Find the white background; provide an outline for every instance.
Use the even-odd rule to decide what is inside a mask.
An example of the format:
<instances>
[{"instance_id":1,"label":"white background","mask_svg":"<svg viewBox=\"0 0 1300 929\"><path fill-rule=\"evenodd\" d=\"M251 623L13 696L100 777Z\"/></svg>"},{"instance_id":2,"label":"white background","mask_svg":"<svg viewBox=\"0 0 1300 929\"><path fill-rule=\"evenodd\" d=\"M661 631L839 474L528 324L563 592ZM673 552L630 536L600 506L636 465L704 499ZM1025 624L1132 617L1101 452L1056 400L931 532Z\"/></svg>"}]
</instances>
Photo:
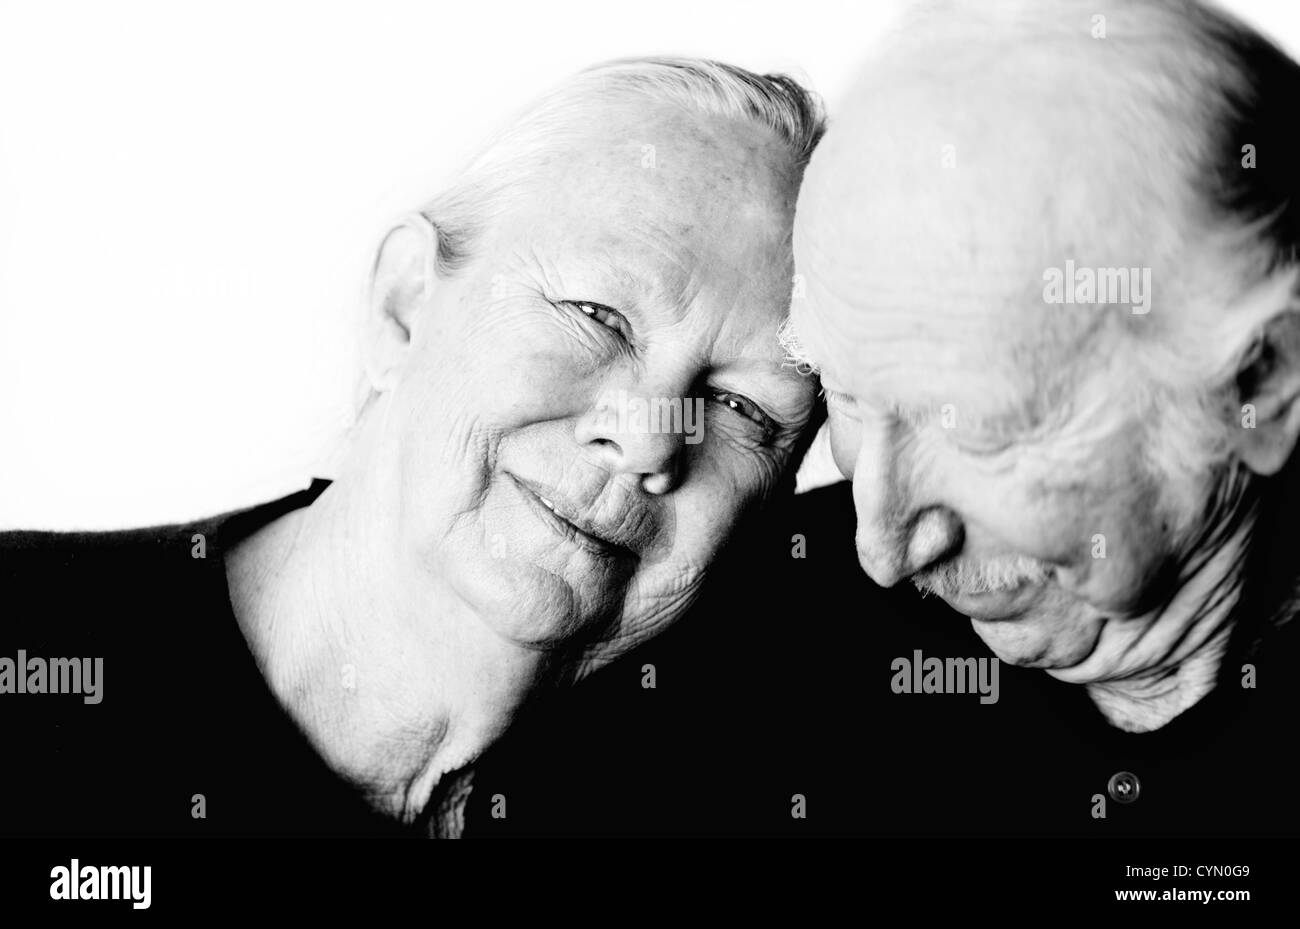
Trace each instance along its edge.
<instances>
[{"instance_id":1,"label":"white background","mask_svg":"<svg viewBox=\"0 0 1300 929\"><path fill-rule=\"evenodd\" d=\"M718 58L761 71L786 70L823 95L831 109L895 4L839 0L656 0L652 2L405 2L41 3L0 0L0 527L100 528L182 520L268 499L305 485L348 423L353 377L352 333L373 246L392 218L427 199L498 123L544 87L591 63L624 55L683 54ZM1297 53L1300 8L1291 0L1243 0L1227 4Z\"/></svg>"}]
</instances>

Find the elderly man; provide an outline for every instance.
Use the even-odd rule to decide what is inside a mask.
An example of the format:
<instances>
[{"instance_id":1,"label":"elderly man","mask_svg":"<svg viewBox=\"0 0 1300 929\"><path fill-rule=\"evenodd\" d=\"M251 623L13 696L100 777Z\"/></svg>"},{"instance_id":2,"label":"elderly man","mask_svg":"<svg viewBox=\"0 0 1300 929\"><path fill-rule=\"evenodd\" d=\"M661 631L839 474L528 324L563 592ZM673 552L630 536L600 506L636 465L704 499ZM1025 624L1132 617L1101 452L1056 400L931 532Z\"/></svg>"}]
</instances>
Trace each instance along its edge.
<instances>
[{"instance_id":1,"label":"elderly man","mask_svg":"<svg viewBox=\"0 0 1300 929\"><path fill-rule=\"evenodd\" d=\"M1300 430L1300 340L1292 155L1272 104L1300 86L1294 64L1215 14L1177 4L1146 2L1119 6L1096 38L1076 3L956 8L941 21L933 11L917 18L863 78L834 138L810 172L798 215L797 253L809 296L793 308L793 328L822 374L836 463L852 479L861 566L882 587L910 579L969 617L998 657L1086 685L1102 712L1120 728L1144 732L1164 726L1212 690L1235 627L1288 618L1293 604L1251 584L1251 554L1279 544L1259 529L1261 497L1278 490ZM1128 295L1107 292L1116 280Z\"/></svg>"},{"instance_id":2,"label":"elderly man","mask_svg":"<svg viewBox=\"0 0 1300 929\"><path fill-rule=\"evenodd\" d=\"M813 383L786 367L776 339L791 287L790 227L801 171L822 130L816 106L796 83L710 62L654 59L612 63L584 72L532 106L471 163L450 190L386 235L375 263L365 342L368 397L338 479L271 505L199 525L100 535L12 533L0 537L0 575L10 603L26 604L4 630L10 687L26 768L7 767L3 830L176 833L342 831L408 826L455 833L471 766L534 692L575 680L672 623L697 595L708 565L744 516L791 482L816 407ZM96 706L56 695L30 672L36 656L102 656ZM86 784L102 800L68 803Z\"/></svg>"},{"instance_id":3,"label":"elderly man","mask_svg":"<svg viewBox=\"0 0 1300 929\"><path fill-rule=\"evenodd\" d=\"M1300 97L1300 70L1271 44L1218 12L1183 3L1094 4L1028 1L923 5L882 45L813 157L800 197L795 226L796 286L788 337L798 370L821 371L835 461L851 482L803 495L711 607L710 623L686 621L644 653L673 691L615 704L619 681L607 682L611 717L650 713L646 728L673 734L665 760L634 743L622 749L651 784L672 784L682 758L696 775L677 789L661 788L652 825L628 803L601 807L602 829L616 810L643 828L806 833L1235 833L1300 830L1290 738L1297 712L1294 634L1296 443L1300 420L1300 302L1296 287L1300 162L1292 107ZM580 758L554 777L589 792L596 781L629 782L608 770L579 773ZM543 795L580 803L562 784L549 782ZM514 760L492 782L510 791Z\"/></svg>"},{"instance_id":4,"label":"elderly man","mask_svg":"<svg viewBox=\"0 0 1300 929\"><path fill-rule=\"evenodd\" d=\"M1147 806L1163 805L1200 773L1159 767L1184 752L1181 736L1197 731L1209 752L1233 755L1217 738L1252 719L1290 720L1292 618L1300 564L1287 555L1297 484L1294 449L1300 428L1300 295L1297 289L1300 155L1291 107L1300 96L1300 69L1267 41L1219 12L1190 3L1133 2L1107 7L1065 1L925 6L910 17L863 75L806 179L796 219L796 260L807 294L792 307L792 348L821 372L836 462L852 483L857 555L864 571L883 588L908 580L954 607L1000 660L1082 686L1110 726L1135 734L1170 729L1169 737L1106 742L1120 781L1096 780L1101 796L1131 802L1146 783ZM1269 780L1259 746L1237 760L1254 786ZM1242 805L1222 811L1228 825L1255 830Z\"/></svg>"}]
</instances>

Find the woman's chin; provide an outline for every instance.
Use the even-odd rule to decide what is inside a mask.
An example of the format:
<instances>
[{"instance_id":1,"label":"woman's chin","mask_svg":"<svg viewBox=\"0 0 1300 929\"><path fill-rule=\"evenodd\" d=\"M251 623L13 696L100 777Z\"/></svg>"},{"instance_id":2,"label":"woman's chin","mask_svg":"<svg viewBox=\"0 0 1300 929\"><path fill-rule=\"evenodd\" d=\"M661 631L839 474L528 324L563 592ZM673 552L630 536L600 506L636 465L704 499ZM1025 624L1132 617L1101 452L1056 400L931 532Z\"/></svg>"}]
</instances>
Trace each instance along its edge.
<instances>
[{"instance_id":1,"label":"woman's chin","mask_svg":"<svg viewBox=\"0 0 1300 929\"><path fill-rule=\"evenodd\" d=\"M602 627L616 618L630 577L611 576L611 572L574 561L557 570L554 566L517 558L503 559L488 557L476 565L466 565L454 584L462 599L469 604L485 623L507 640L528 648L553 648L597 634Z\"/></svg>"}]
</instances>

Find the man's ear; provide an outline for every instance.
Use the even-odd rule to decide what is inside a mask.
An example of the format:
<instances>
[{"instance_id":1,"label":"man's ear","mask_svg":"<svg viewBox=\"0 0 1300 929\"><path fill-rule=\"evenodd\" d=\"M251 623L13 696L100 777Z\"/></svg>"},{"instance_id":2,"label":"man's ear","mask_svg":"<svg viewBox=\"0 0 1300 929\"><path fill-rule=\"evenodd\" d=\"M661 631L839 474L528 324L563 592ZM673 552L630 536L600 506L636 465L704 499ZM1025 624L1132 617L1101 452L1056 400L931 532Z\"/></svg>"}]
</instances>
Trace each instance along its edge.
<instances>
[{"instance_id":1,"label":"man's ear","mask_svg":"<svg viewBox=\"0 0 1300 929\"><path fill-rule=\"evenodd\" d=\"M1300 438L1300 307L1291 303L1268 320L1240 364L1236 381L1240 403L1240 428L1236 431L1237 456L1255 473L1264 476L1276 474L1286 466Z\"/></svg>"},{"instance_id":2,"label":"man's ear","mask_svg":"<svg viewBox=\"0 0 1300 929\"><path fill-rule=\"evenodd\" d=\"M417 213L407 217L388 232L380 244L371 275L364 338L365 370L374 391L383 392L392 387L397 372L406 359L411 346L412 327L421 309L426 306L435 282L438 235L436 228L426 217Z\"/></svg>"}]
</instances>

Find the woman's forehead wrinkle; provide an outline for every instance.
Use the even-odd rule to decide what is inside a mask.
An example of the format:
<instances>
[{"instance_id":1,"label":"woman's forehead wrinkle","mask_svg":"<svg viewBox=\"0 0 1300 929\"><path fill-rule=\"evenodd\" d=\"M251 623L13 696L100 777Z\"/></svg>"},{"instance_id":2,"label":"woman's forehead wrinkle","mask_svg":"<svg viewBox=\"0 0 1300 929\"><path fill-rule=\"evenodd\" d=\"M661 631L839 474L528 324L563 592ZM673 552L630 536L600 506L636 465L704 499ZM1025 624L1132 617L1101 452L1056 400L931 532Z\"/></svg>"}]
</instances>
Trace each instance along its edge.
<instances>
[{"instance_id":1,"label":"woman's forehead wrinkle","mask_svg":"<svg viewBox=\"0 0 1300 929\"><path fill-rule=\"evenodd\" d=\"M577 227L590 224L612 239L625 232L642 232L665 252L686 250L723 252L728 242L734 242L738 222L755 242L785 240L793 188L777 170L778 149L731 135L721 141L708 136L708 146L669 138L656 145L654 166L643 166L636 141L616 144L633 149L615 157L598 157L592 149L582 149L572 161L558 161L549 207ZM767 160L767 167L738 173L728 151L747 149ZM753 175L768 175L757 181Z\"/></svg>"},{"instance_id":2,"label":"woman's forehead wrinkle","mask_svg":"<svg viewBox=\"0 0 1300 929\"><path fill-rule=\"evenodd\" d=\"M800 170L774 133L762 127L635 100L612 105L529 181L527 196L510 215L512 234L534 243L545 278L568 288L592 287L600 293L555 293L552 297L617 301L650 343L687 351L704 366L743 365L753 371L773 369L773 383L785 393L776 329L788 305L791 278L790 227Z\"/></svg>"}]
</instances>

